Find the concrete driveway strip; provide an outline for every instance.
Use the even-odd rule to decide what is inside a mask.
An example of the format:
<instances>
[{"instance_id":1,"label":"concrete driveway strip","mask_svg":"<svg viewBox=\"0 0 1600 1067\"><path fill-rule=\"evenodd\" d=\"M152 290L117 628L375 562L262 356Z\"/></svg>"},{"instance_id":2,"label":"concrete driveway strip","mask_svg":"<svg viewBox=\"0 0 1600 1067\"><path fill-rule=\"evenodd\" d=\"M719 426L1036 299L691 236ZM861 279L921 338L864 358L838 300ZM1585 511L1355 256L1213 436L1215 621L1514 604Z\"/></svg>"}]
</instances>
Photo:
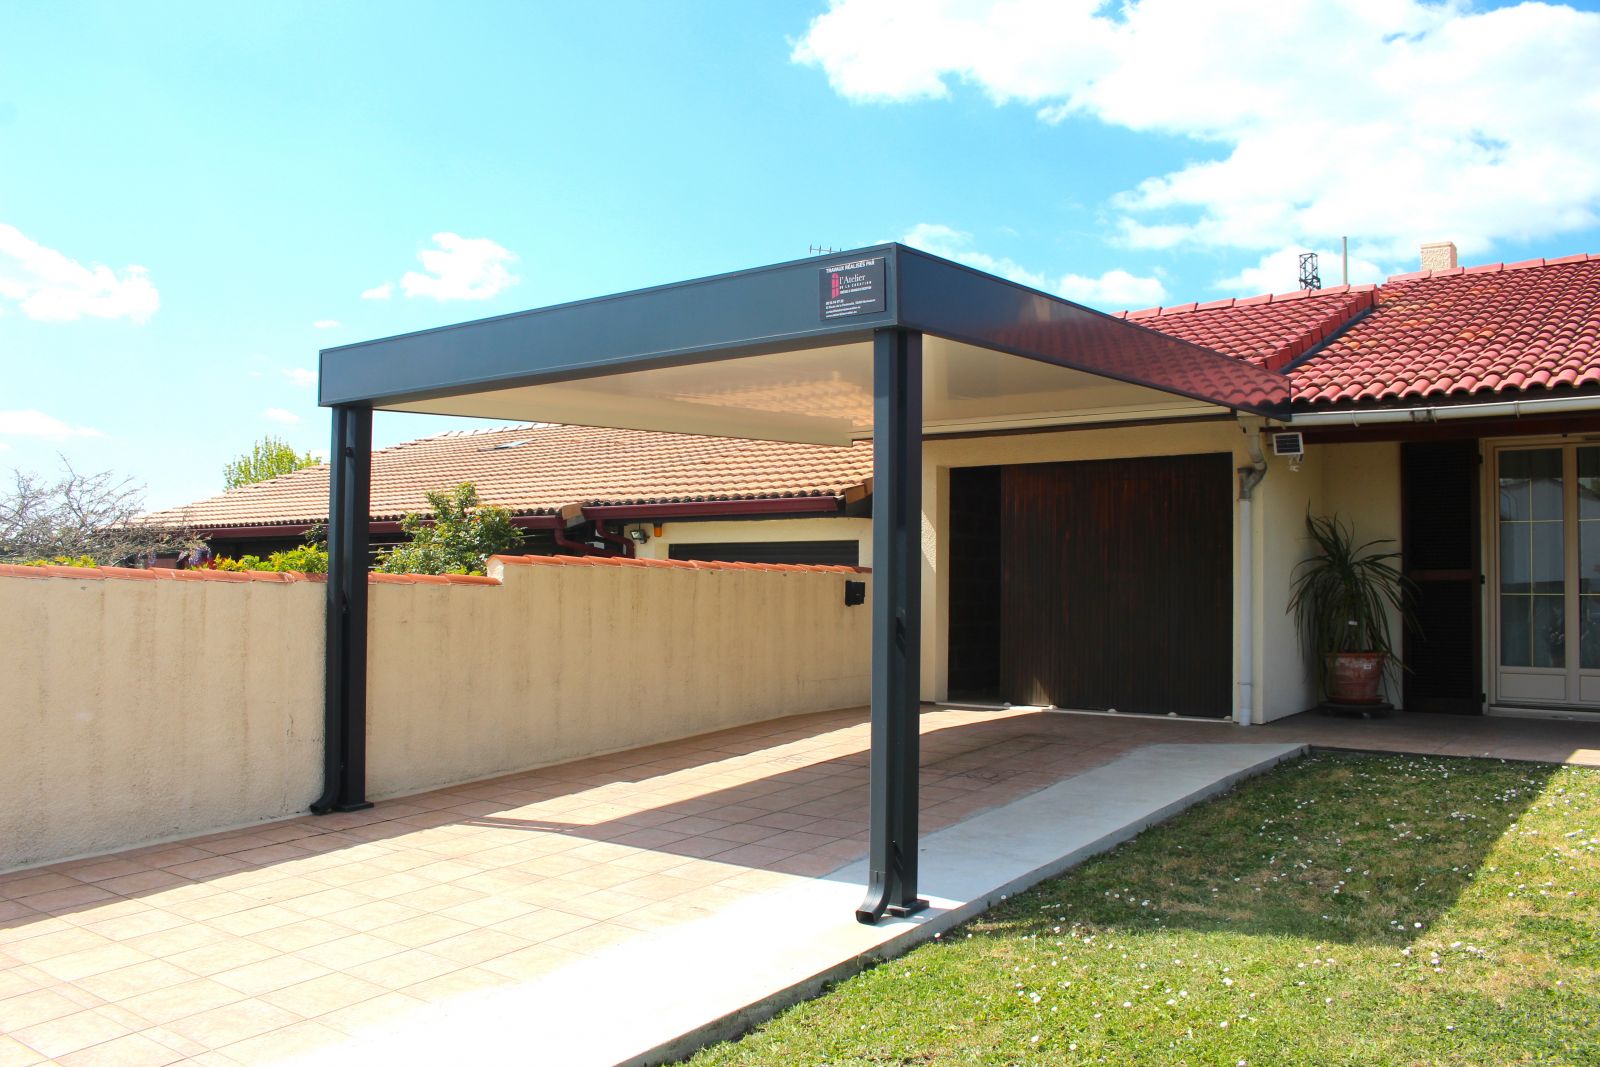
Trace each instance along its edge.
<instances>
[{"instance_id":1,"label":"concrete driveway strip","mask_svg":"<svg viewBox=\"0 0 1600 1067\"><path fill-rule=\"evenodd\" d=\"M922 888L931 908L915 917L863 927L852 919L865 885L865 861L856 861L821 879L806 879L727 906L712 916L640 936L521 986L467 994L404 1016L402 1020L287 1062L309 1065L379 1062L391 1065L494 1061L549 1067L601 1067L672 1062L715 1040L734 1036L821 988L973 918L1002 897L1029 887L1244 779L1307 751L1301 744L1154 744L922 838Z\"/></svg>"}]
</instances>

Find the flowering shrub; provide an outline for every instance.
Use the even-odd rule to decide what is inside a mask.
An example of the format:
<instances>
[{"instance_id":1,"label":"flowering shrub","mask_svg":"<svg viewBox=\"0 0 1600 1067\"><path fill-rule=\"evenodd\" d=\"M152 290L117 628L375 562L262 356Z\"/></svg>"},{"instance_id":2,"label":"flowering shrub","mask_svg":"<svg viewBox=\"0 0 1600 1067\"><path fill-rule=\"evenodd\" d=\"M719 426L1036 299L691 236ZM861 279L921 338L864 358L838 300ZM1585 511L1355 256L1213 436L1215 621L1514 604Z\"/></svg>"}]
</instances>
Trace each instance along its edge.
<instances>
[{"instance_id":1,"label":"flowering shrub","mask_svg":"<svg viewBox=\"0 0 1600 1067\"><path fill-rule=\"evenodd\" d=\"M37 567L50 566L59 566L79 568L92 568L100 566L96 559L88 555L78 555L72 556L58 555L53 557L19 561L20 565Z\"/></svg>"},{"instance_id":2,"label":"flowering shrub","mask_svg":"<svg viewBox=\"0 0 1600 1067\"><path fill-rule=\"evenodd\" d=\"M217 558L204 565L208 569L234 572L261 571L284 572L288 571L312 574L326 573L328 568L328 554L324 547L314 545L307 545L272 553L264 558L254 555L247 555L236 558Z\"/></svg>"}]
</instances>

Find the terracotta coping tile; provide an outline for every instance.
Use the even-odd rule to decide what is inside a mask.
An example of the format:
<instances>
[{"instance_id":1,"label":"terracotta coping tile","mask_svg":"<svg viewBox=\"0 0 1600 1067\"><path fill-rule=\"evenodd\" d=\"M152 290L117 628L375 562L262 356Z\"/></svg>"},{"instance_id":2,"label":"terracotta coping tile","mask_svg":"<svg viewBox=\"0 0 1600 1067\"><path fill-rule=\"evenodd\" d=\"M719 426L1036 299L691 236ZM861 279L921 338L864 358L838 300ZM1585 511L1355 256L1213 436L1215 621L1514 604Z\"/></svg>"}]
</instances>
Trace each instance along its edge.
<instances>
[{"instance_id":1,"label":"terracotta coping tile","mask_svg":"<svg viewBox=\"0 0 1600 1067\"><path fill-rule=\"evenodd\" d=\"M833 573L842 574L870 574L872 569L842 565L814 565L735 562L658 560L617 557L577 556L497 556L490 556L489 563L498 562L503 566L590 566L660 568L686 568L696 570L724 570Z\"/></svg>"}]
</instances>

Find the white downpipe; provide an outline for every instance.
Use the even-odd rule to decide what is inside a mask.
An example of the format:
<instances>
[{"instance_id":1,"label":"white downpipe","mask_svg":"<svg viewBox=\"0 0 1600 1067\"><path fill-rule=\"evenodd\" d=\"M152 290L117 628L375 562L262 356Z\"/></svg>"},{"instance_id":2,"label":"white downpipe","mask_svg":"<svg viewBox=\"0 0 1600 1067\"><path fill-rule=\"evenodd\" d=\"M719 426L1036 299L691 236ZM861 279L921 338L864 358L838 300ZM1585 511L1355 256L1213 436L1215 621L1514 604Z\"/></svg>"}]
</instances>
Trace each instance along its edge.
<instances>
[{"instance_id":1,"label":"white downpipe","mask_svg":"<svg viewBox=\"0 0 1600 1067\"><path fill-rule=\"evenodd\" d=\"M1266 475L1267 464L1260 447L1258 436L1251 428L1245 426L1246 439L1253 465L1239 470L1240 485L1238 510L1239 538L1238 588L1239 620L1238 630L1239 656L1238 706L1235 717L1240 726L1251 726L1254 720L1253 653L1253 576L1255 564L1252 505L1253 492Z\"/></svg>"},{"instance_id":2,"label":"white downpipe","mask_svg":"<svg viewBox=\"0 0 1600 1067\"><path fill-rule=\"evenodd\" d=\"M1600 394L1559 398L1418 407L1364 411L1311 412L1293 414L1288 421L1295 426L1357 426L1400 423L1424 423L1463 418L1515 417L1536 414L1600 410Z\"/></svg>"}]
</instances>

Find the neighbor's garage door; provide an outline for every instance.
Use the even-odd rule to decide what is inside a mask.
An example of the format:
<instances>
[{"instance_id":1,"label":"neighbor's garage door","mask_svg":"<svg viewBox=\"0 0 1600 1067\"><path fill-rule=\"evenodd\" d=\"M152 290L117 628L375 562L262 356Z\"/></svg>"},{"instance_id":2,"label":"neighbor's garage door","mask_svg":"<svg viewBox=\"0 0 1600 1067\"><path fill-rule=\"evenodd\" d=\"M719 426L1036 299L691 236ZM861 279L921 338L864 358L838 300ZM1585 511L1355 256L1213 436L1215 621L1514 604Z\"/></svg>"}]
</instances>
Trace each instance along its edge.
<instances>
[{"instance_id":1,"label":"neighbor's garage door","mask_svg":"<svg viewBox=\"0 0 1600 1067\"><path fill-rule=\"evenodd\" d=\"M993 577L986 583L952 581L952 611L960 611L976 585L999 586L987 613L998 624L998 649L988 646L999 697L1012 702L1122 712L1224 717L1230 713L1232 681L1232 463L1227 454L1003 466L952 480L954 514L967 512L960 495L997 503L995 561L976 565ZM952 678L977 664L957 664L958 641L952 633ZM962 655L983 654L975 642Z\"/></svg>"}]
</instances>

